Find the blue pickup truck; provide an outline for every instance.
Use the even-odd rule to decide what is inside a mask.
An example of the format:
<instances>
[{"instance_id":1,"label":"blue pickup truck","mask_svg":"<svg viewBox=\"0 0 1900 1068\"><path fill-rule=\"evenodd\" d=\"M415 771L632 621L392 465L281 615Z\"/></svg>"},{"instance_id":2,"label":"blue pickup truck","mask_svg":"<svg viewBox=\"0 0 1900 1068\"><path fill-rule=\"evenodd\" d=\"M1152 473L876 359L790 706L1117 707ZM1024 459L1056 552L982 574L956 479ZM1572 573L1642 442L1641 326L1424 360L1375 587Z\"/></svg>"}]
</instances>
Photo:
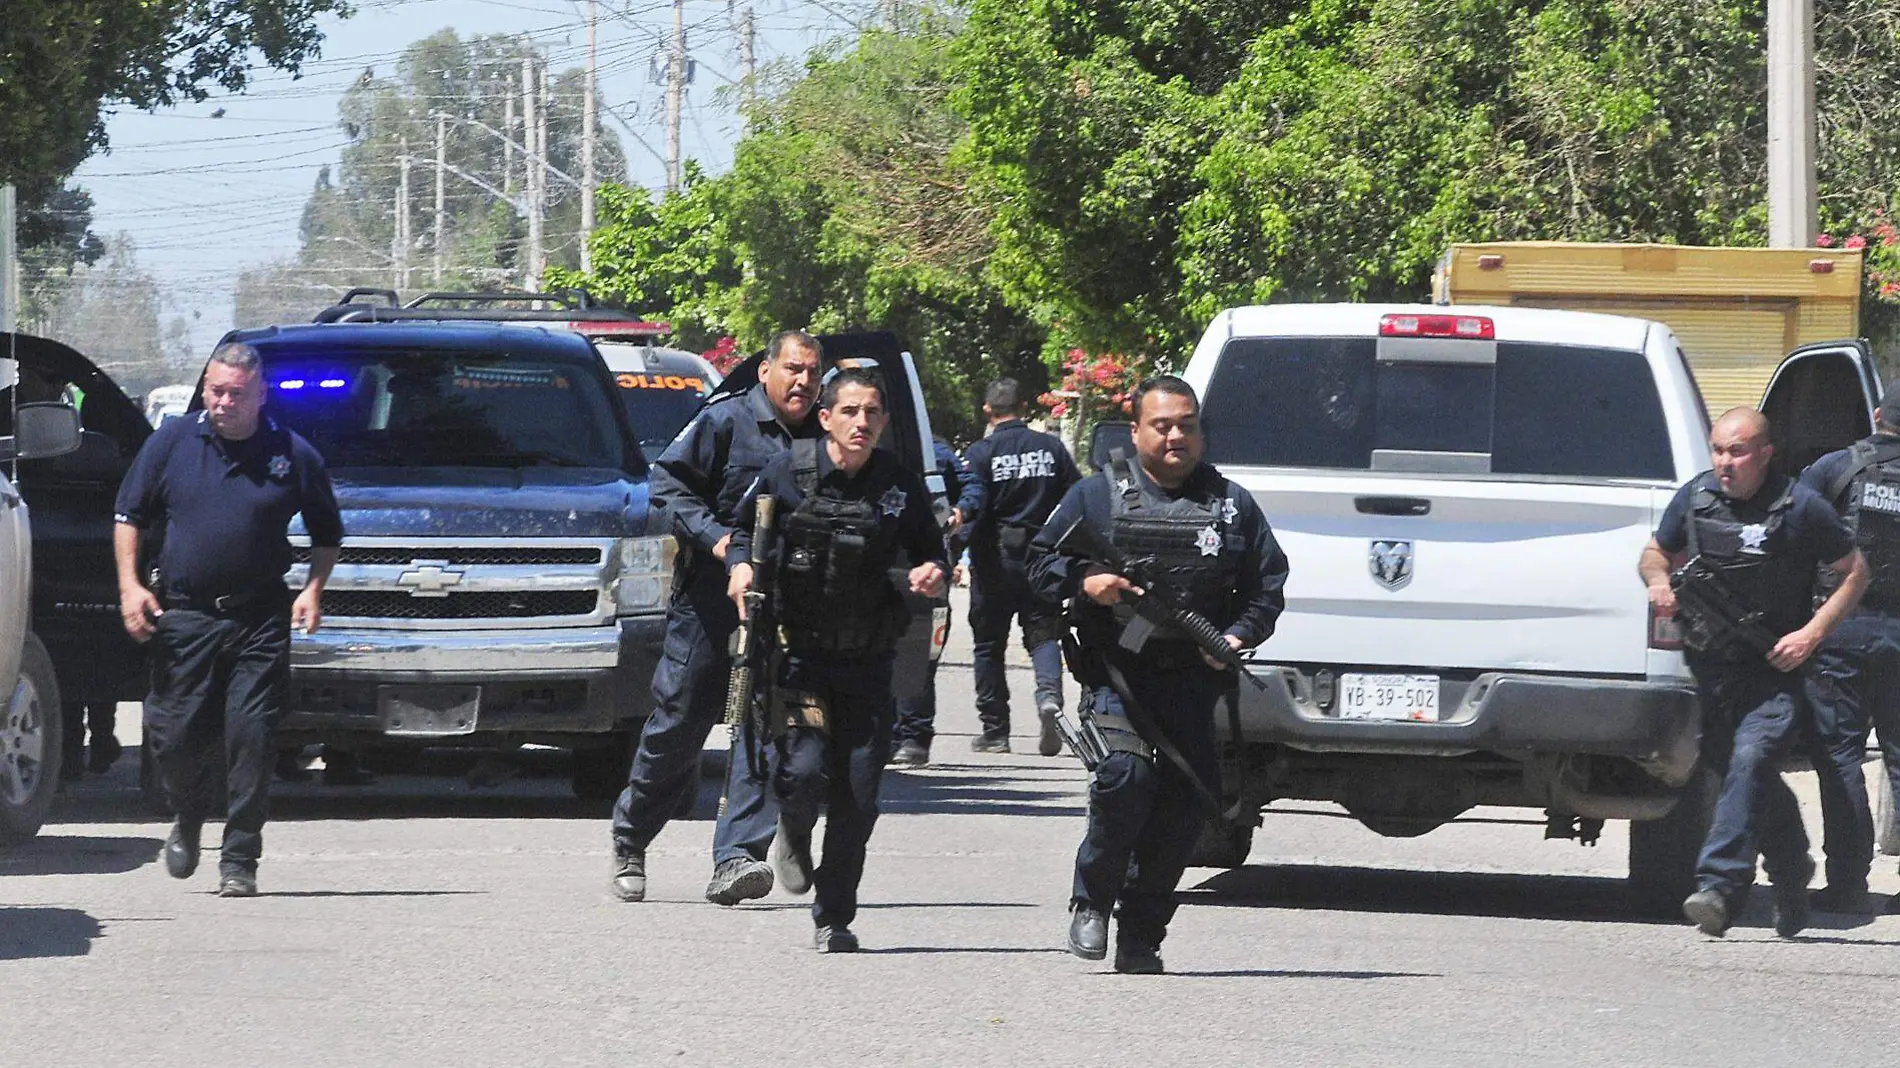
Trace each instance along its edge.
<instances>
[{"instance_id":1,"label":"blue pickup truck","mask_svg":"<svg viewBox=\"0 0 1900 1068\"><path fill-rule=\"evenodd\" d=\"M230 334L260 350L272 388L272 412L314 444L330 465L348 534L325 597L323 628L293 640L290 710L280 736L285 744L324 742L359 749L548 744L574 749L574 791L587 798L611 797L622 785L635 731L650 709L649 684L660 650L674 543L656 532L648 506L647 464L607 367L587 340L554 324L409 320L278 326ZM296 587L306 575L308 548L293 527L298 560L287 579Z\"/></svg>"}]
</instances>

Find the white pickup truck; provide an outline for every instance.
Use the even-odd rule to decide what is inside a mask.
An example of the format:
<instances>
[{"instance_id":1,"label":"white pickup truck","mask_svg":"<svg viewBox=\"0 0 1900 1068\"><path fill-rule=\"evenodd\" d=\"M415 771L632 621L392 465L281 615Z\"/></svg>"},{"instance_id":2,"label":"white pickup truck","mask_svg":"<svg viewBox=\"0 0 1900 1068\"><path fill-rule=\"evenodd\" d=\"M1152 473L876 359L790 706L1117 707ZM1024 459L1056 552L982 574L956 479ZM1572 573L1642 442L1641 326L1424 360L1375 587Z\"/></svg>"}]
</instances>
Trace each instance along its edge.
<instances>
[{"instance_id":1,"label":"white pickup truck","mask_svg":"<svg viewBox=\"0 0 1900 1068\"><path fill-rule=\"evenodd\" d=\"M1712 777L1697 770L1700 715L1671 621L1652 617L1635 562L1677 485L1708 467L1707 417L1681 348L1667 326L1629 318L1526 308L1288 305L1229 309L1211 323L1184 374L1203 398L1209 460L1258 499L1292 562L1285 615L1251 667L1268 688L1243 687L1234 723L1224 722L1223 786L1230 797L1335 801L1373 831L1390 836L1420 835L1481 804L1545 809L1548 836L1593 841L1604 819L1631 819L1630 885L1639 908L1672 911L1686 892L1712 797ZM1763 406L1777 424L1783 465L1793 469L1868 432L1877 387L1866 346L1847 342L1802 349L1783 366ZM1203 841L1202 863L1243 864L1252 842L1249 828Z\"/></svg>"}]
</instances>

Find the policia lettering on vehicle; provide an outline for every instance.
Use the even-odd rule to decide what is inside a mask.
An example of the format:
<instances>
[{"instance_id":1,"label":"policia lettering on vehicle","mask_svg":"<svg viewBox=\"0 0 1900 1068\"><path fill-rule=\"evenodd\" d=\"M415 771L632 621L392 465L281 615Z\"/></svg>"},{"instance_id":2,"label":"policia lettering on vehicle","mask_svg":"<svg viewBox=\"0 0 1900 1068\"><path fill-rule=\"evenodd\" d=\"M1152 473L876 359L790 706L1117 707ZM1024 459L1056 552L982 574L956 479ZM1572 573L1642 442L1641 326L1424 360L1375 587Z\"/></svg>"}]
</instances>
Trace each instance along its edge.
<instances>
[{"instance_id":1,"label":"policia lettering on vehicle","mask_svg":"<svg viewBox=\"0 0 1900 1068\"><path fill-rule=\"evenodd\" d=\"M844 369L827 381L818 406L825 439L799 442L764 469L754 494L773 497L779 546L774 612L784 649L770 706L777 758L773 784L781 812L774 858L782 884L795 893L813 887L814 946L821 952L854 952L859 943L848 927L854 919L867 842L879 813L878 790L891 745L893 722L893 650L910 620L906 602L888 576L901 550L914 565L907 574L910 591L934 598L945 581L945 546L923 482L890 452L875 447L889 419L880 379L866 370ZM736 531L727 556L732 601L741 608L754 580L751 530ZM809 848L821 805L828 811L822 865L814 872Z\"/></svg>"},{"instance_id":2,"label":"policia lettering on vehicle","mask_svg":"<svg viewBox=\"0 0 1900 1068\"><path fill-rule=\"evenodd\" d=\"M701 751L713 726L722 721L727 697L728 643L739 619L726 594L726 561L737 528L740 501L764 469L796 440L814 437L818 428L811 416L824 357L818 340L800 331L784 331L772 339L759 370L760 382L746 393L717 402L700 413L651 468L650 496L680 544L662 657L652 682L654 709L645 724L631 768L628 786L617 800L612 819L613 863L611 890L621 901L643 901L646 890L646 848L696 789ZM768 894L774 884L766 858L777 814L768 790L743 760L730 764L725 799L714 833L715 868L705 896L715 904L732 905Z\"/></svg>"},{"instance_id":3,"label":"policia lettering on vehicle","mask_svg":"<svg viewBox=\"0 0 1900 1068\"><path fill-rule=\"evenodd\" d=\"M1828 886L1813 896L1813 904L1824 911L1858 913L1873 911L1867 886L1878 834L1861 769L1870 730L1876 730L1895 797L1900 795L1900 380L1888 387L1875 414L1876 433L1851 447L1825 455L1803 472L1799 481L1833 504L1855 536L1855 542L1869 566L1870 581L1855 613L1845 619L1821 645L1806 683L1819 749L1815 763L1820 778ZM1888 912L1900 911L1899 896L1888 904Z\"/></svg>"},{"instance_id":4,"label":"policia lettering on vehicle","mask_svg":"<svg viewBox=\"0 0 1900 1068\"><path fill-rule=\"evenodd\" d=\"M1039 752L1046 757L1058 754L1062 741L1055 722L1062 706L1062 661L1059 640L1063 627L1060 605L1038 598L1027 578L1028 545L1067 491L1082 476L1059 438L1029 428L1022 418L1024 398L1018 381L1003 377L989 384L983 409L991 428L987 437L970 445L965 457L972 474L959 499L955 515L969 537L971 592L969 614L972 635L976 703L983 730L971 743L977 752L1010 752L1010 709L1004 655L1012 619L1020 619L1024 644L1034 667L1036 705L1040 720Z\"/></svg>"},{"instance_id":5,"label":"policia lettering on vehicle","mask_svg":"<svg viewBox=\"0 0 1900 1068\"><path fill-rule=\"evenodd\" d=\"M1795 795L1779 775L1778 762L1796 747L1808 713L1799 670L1857 603L1867 582L1867 568L1850 532L1826 502L1810 488L1770 471L1773 450L1766 418L1752 409L1736 408L1716 420L1709 436L1714 468L1686 482L1671 500L1638 565L1655 611L1680 618L1703 714L1702 766L1724 777L1697 868L1696 889L1683 903L1684 915L1708 936L1724 935L1753 883L1757 851L1774 889L1774 922L1777 933L1790 938L1807 925L1808 886L1815 870ZM1822 565L1845 577L1818 610L1812 608L1813 577ZM1708 599L1733 605L1722 617L1695 607ZM1684 565L1672 582L1671 559L1687 557Z\"/></svg>"},{"instance_id":6,"label":"policia lettering on vehicle","mask_svg":"<svg viewBox=\"0 0 1900 1068\"><path fill-rule=\"evenodd\" d=\"M1152 572L1180 592L1188 608L1211 621L1234 651L1255 646L1270 637L1283 608L1288 561L1252 496L1202 461L1205 447L1197 396L1179 377L1159 376L1140 384L1133 399L1135 462L1118 453L1108 467L1071 488L1034 542L1029 575L1041 597L1069 602L1076 635L1070 665L1084 689L1084 730L1096 729L1107 750L1091 782L1086 834L1076 857L1067 948L1090 961L1106 957L1108 911L1119 904L1115 969L1122 972L1159 973L1164 969L1158 951L1176 907L1175 888L1214 803L1219 773L1214 724L1216 705L1239 681L1208 658L1176 628L1162 627L1133 654L1120 643L1128 628L1148 623L1134 608L1145 591L1128 579L1062 550L1061 538L1082 519L1132 562L1144 559Z\"/></svg>"},{"instance_id":7,"label":"policia lettering on vehicle","mask_svg":"<svg viewBox=\"0 0 1900 1068\"><path fill-rule=\"evenodd\" d=\"M940 657L929 662L923 689L898 702L890 765L898 767L920 767L928 764L930 748L935 736L934 724L936 712L936 676L942 661ZM951 500L956 500L972 475L963 461L943 439L932 439L936 466ZM953 510L945 532L947 558L954 561L962 551L958 517ZM944 637L948 638L948 618Z\"/></svg>"},{"instance_id":8,"label":"policia lettering on vehicle","mask_svg":"<svg viewBox=\"0 0 1900 1068\"><path fill-rule=\"evenodd\" d=\"M258 352L246 344L226 343L216 348L205 369L202 412L166 423L146 441L120 486L114 542L124 627L136 641L152 644L152 688L143 710L144 731L176 820L163 850L167 871L184 880L197 869L201 829L214 804L213 772L227 762L228 807L220 863L222 897L254 897L275 752L274 733L284 714L291 626L312 634L321 623L320 600L343 535L341 517L321 458L310 444L263 412L268 388ZM283 580L292 563L287 527L299 513L313 548L307 583L294 601ZM148 588L138 560L142 531L161 537L154 584Z\"/></svg>"}]
</instances>

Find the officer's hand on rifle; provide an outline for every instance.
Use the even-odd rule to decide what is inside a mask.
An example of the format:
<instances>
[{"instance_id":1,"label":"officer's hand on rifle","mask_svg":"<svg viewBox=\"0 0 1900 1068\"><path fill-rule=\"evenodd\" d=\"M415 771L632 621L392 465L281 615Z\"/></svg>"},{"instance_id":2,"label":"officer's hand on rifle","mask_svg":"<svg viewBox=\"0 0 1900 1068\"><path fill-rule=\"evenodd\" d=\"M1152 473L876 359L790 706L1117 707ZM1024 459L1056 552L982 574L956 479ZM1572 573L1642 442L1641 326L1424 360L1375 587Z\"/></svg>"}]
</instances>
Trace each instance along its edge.
<instances>
[{"instance_id":1,"label":"officer's hand on rifle","mask_svg":"<svg viewBox=\"0 0 1900 1068\"><path fill-rule=\"evenodd\" d=\"M732 534L728 533L720 538L713 547L712 551L717 560L722 563L726 561Z\"/></svg>"},{"instance_id":2,"label":"officer's hand on rifle","mask_svg":"<svg viewBox=\"0 0 1900 1068\"><path fill-rule=\"evenodd\" d=\"M1797 669L1811 657L1821 641L1821 636L1810 632L1810 628L1804 627L1781 637L1767 657L1772 666L1783 672L1791 672Z\"/></svg>"},{"instance_id":3,"label":"officer's hand on rifle","mask_svg":"<svg viewBox=\"0 0 1900 1068\"><path fill-rule=\"evenodd\" d=\"M1111 573L1095 573L1085 577L1082 584L1082 592L1092 600L1101 605L1112 606L1121 602L1126 592L1138 596L1146 592L1123 576Z\"/></svg>"},{"instance_id":4,"label":"officer's hand on rifle","mask_svg":"<svg viewBox=\"0 0 1900 1068\"><path fill-rule=\"evenodd\" d=\"M1224 639L1233 650L1237 652L1242 648L1241 640L1233 635L1222 635ZM1203 653L1203 660L1210 667L1216 670L1226 670L1226 665Z\"/></svg>"},{"instance_id":5,"label":"officer's hand on rifle","mask_svg":"<svg viewBox=\"0 0 1900 1068\"><path fill-rule=\"evenodd\" d=\"M730 571L728 586L728 595L737 607L740 619L744 620L748 617L745 597L752 587L754 579L754 568L748 563L740 563Z\"/></svg>"},{"instance_id":6,"label":"officer's hand on rifle","mask_svg":"<svg viewBox=\"0 0 1900 1068\"><path fill-rule=\"evenodd\" d=\"M927 597L937 597L944 588L945 574L942 566L933 561L928 561L912 569L909 573L909 582L912 592Z\"/></svg>"}]
</instances>

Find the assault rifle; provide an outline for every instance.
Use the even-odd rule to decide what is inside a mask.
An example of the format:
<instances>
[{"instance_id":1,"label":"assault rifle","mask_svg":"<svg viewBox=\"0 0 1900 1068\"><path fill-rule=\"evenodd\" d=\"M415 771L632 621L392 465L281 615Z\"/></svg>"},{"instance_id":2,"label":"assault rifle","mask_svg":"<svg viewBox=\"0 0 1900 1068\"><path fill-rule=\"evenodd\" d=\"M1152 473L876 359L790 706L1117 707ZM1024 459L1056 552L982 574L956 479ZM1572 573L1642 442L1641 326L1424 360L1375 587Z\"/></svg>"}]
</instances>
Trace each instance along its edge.
<instances>
[{"instance_id":1,"label":"assault rifle","mask_svg":"<svg viewBox=\"0 0 1900 1068\"><path fill-rule=\"evenodd\" d=\"M757 496L751 551L752 585L744 596L744 613L731 639L732 664L724 719L732 733L734 758L743 754L762 770L763 745L768 725L768 704L778 652L775 639L776 626L772 613L778 545L775 526L776 498L765 492Z\"/></svg>"},{"instance_id":2,"label":"assault rifle","mask_svg":"<svg viewBox=\"0 0 1900 1068\"><path fill-rule=\"evenodd\" d=\"M1676 597L1684 643L1691 649L1712 653L1752 652L1766 658L1782 637L1765 623L1766 613L1747 600L1721 570L1697 555L1670 575L1670 583Z\"/></svg>"},{"instance_id":3,"label":"assault rifle","mask_svg":"<svg viewBox=\"0 0 1900 1068\"><path fill-rule=\"evenodd\" d=\"M1124 590L1122 602L1133 607L1136 615L1124 627L1117 643L1130 653L1138 653L1154 635L1166 627L1190 640L1201 653L1265 693L1269 686L1247 670L1245 661L1210 620L1189 608L1182 594L1163 579L1152 558L1128 559L1082 517L1066 530L1056 542L1055 550L1083 558L1129 580L1145 592L1139 595Z\"/></svg>"}]
</instances>

